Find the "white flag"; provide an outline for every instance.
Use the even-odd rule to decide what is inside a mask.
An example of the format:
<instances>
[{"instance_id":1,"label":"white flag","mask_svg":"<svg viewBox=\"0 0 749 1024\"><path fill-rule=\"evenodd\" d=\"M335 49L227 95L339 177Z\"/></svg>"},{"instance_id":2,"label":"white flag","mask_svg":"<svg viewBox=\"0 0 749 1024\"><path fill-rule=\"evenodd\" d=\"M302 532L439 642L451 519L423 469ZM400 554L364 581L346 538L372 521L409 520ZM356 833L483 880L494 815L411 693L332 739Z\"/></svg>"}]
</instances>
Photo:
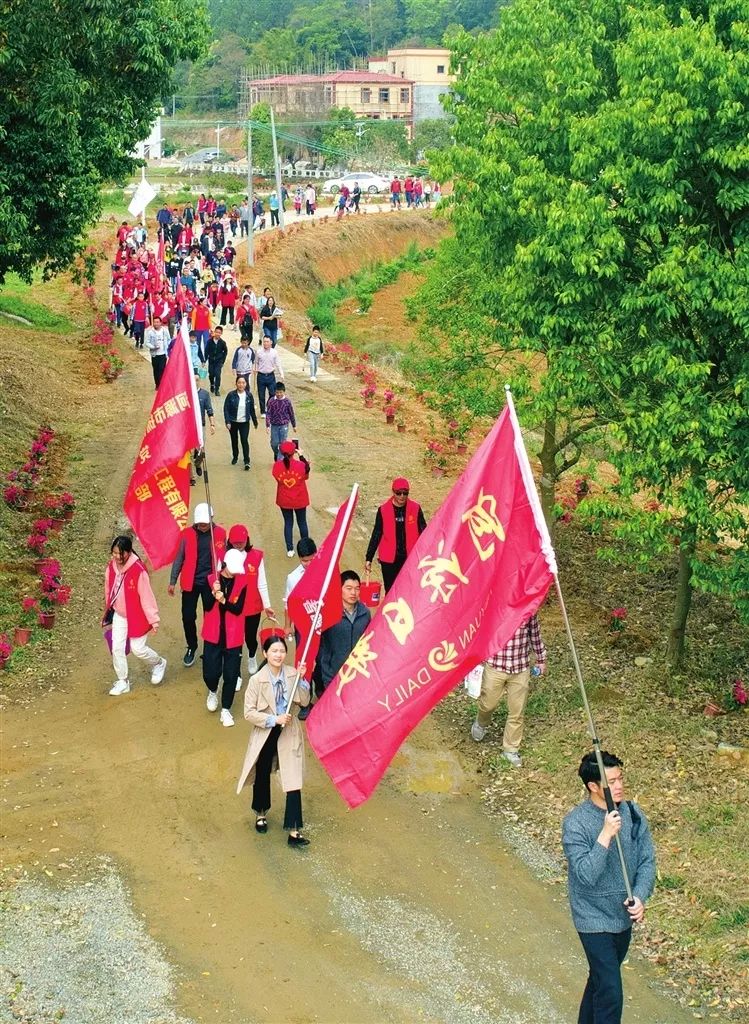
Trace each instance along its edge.
<instances>
[{"instance_id":1,"label":"white flag","mask_svg":"<svg viewBox=\"0 0 749 1024\"><path fill-rule=\"evenodd\" d=\"M139 184L128 207L129 214L134 217L138 217L146 208L156 195L157 193L153 187L144 177Z\"/></svg>"}]
</instances>

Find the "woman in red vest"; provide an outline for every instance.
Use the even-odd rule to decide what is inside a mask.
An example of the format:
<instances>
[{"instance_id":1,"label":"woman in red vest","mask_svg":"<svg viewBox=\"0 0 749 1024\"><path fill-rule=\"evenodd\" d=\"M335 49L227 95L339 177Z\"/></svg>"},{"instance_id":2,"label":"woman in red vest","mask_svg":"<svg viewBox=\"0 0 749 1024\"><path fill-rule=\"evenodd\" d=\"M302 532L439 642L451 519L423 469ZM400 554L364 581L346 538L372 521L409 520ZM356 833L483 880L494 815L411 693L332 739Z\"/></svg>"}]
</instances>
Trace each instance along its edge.
<instances>
[{"instance_id":1,"label":"woman in red vest","mask_svg":"<svg viewBox=\"0 0 749 1024\"><path fill-rule=\"evenodd\" d=\"M226 551L222 567L218 574L210 574L207 581L212 593L206 601L202 630L204 644L203 657L203 679L209 691L206 702L207 709L212 713L218 709L218 683L223 675L220 723L226 727L234 726L234 721L231 710L239 674L244 636L244 611L246 595L246 579L244 575L245 553L235 550Z\"/></svg>"},{"instance_id":2,"label":"woman in red vest","mask_svg":"<svg viewBox=\"0 0 749 1024\"><path fill-rule=\"evenodd\" d=\"M306 510L310 503L307 482L310 471L310 463L297 448L293 440L282 441L279 447L281 458L273 464L272 473L277 483L276 505L281 509L284 521L284 536L288 558L294 558L293 541L293 524L295 515L301 538L309 537L306 516Z\"/></svg>"},{"instance_id":3,"label":"woman in red vest","mask_svg":"<svg viewBox=\"0 0 749 1024\"><path fill-rule=\"evenodd\" d=\"M426 527L426 522L420 505L409 498L410 486L406 478L395 478L392 482L392 498L381 505L377 512L375 523L366 553L365 571L370 573L372 560L377 552L382 572L385 593L392 587L399 572L420 535Z\"/></svg>"},{"instance_id":4,"label":"woman in red vest","mask_svg":"<svg viewBox=\"0 0 749 1024\"><path fill-rule=\"evenodd\" d=\"M109 693L117 697L130 691L127 656L128 641L131 653L151 667L151 684L161 684L168 662L147 645L147 636L150 631L157 632L159 624L159 613L146 568L133 551L131 538L118 535L111 544L111 559L106 569L104 589L105 611L102 624L111 627L111 639L113 663L117 678Z\"/></svg>"},{"instance_id":5,"label":"woman in red vest","mask_svg":"<svg viewBox=\"0 0 749 1024\"><path fill-rule=\"evenodd\" d=\"M262 614L275 619L275 614L270 604L263 552L251 544L247 528L241 524L236 524L229 529L227 550L235 549L245 554L244 573L246 578L245 619L245 641L248 651L248 668L250 677L258 671L256 656L258 644L258 629ZM237 680L236 688L241 689L241 673Z\"/></svg>"}]
</instances>

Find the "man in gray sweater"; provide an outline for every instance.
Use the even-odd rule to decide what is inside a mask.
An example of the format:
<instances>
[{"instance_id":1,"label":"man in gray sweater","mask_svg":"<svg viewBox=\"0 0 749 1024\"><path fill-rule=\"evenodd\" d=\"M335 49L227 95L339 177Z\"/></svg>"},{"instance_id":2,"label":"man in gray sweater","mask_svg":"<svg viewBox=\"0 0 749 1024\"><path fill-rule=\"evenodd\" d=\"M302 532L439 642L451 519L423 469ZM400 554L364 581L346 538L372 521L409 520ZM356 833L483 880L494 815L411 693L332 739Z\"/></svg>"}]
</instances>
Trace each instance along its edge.
<instances>
[{"instance_id":1,"label":"man in gray sweater","mask_svg":"<svg viewBox=\"0 0 749 1024\"><path fill-rule=\"evenodd\" d=\"M591 752L583 758L578 772L587 792L587 798L566 816L563 823L562 842L568 865L568 886L572 916L589 964L589 974L579 1011L578 1024L620 1024L623 1007L621 967L630 943L632 925L641 922L644 916L644 904L652 893L656 872L654 848L648 823L641 809L633 802L624 800L622 761L614 755L602 751L603 765L616 809L608 813L595 754ZM632 906L627 905L627 894L615 839L619 835L634 899Z\"/></svg>"}]
</instances>

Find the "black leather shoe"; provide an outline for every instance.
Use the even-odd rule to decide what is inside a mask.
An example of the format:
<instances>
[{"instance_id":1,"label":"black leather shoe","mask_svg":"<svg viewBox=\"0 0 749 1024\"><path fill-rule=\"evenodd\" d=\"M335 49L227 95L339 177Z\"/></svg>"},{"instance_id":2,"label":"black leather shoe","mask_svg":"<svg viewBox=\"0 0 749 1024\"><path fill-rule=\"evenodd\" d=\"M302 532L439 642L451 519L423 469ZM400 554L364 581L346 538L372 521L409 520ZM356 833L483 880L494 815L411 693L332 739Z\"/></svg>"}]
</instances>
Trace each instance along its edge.
<instances>
[{"instance_id":1,"label":"black leather shoe","mask_svg":"<svg viewBox=\"0 0 749 1024\"><path fill-rule=\"evenodd\" d=\"M236 457L232 458L231 463L232 465L236 465L238 461L238 459L239 458Z\"/></svg>"},{"instance_id":2,"label":"black leather shoe","mask_svg":"<svg viewBox=\"0 0 749 1024\"><path fill-rule=\"evenodd\" d=\"M294 847L303 847L310 844L310 840L300 835L295 836L289 833L288 840L288 845Z\"/></svg>"},{"instance_id":3,"label":"black leather shoe","mask_svg":"<svg viewBox=\"0 0 749 1024\"><path fill-rule=\"evenodd\" d=\"M258 817L255 824L255 830L259 833L267 833L268 828L267 824L267 820L263 817Z\"/></svg>"}]
</instances>

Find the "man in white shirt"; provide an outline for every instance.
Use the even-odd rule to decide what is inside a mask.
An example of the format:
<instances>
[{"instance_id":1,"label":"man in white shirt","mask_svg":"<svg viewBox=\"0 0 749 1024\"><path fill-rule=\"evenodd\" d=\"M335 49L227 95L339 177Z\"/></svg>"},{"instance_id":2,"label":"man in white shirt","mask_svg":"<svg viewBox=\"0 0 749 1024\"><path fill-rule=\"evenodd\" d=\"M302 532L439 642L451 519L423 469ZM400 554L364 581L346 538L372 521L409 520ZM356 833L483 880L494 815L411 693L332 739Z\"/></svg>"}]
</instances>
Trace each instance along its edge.
<instances>
[{"instance_id":1,"label":"man in white shirt","mask_svg":"<svg viewBox=\"0 0 749 1024\"><path fill-rule=\"evenodd\" d=\"M161 317L154 315L152 326L146 329L144 336L145 346L150 350L153 375L156 389L158 389L167 361L168 346L171 340L168 328L164 326Z\"/></svg>"},{"instance_id":2,"label":"man in white shirt","mask_svg":"<svg viewBox=\"0 0 749 1024\"><path fill-rule=\"evenodd\" d=\"M258 425L253 396L248 391L245 379L241 376L237 378L235 390L227 394L224 404L224 416L226 427L230 434L232 453L232 465L236 465L238 458L239 441L241 441L245 471L250 470L249 433L249 425L251 420L257 430Z\"/></svg>"}]
</instances>

